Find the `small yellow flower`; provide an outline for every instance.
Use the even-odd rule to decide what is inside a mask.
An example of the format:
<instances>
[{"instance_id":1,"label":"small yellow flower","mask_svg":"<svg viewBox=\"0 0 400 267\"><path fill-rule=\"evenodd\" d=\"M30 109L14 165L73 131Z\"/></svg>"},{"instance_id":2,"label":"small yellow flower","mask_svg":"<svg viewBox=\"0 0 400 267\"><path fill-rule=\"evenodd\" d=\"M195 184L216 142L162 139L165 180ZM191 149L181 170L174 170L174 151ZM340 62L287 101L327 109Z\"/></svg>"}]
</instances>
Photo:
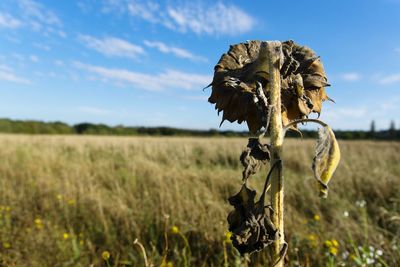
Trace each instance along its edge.
<instances>
[{"instance_id":1,"label":"small yellow flower","mask_svg":"<svg viewBox=\"0 0 400 267\"><path fill-rule=\"evenodd\" d=\"M65 232L64 234L63 232L63 239L66 240L70 238L70 234Z\"/></svg>"},{"instance_id":2,"label":"small yellow flower","mask_svg":"<svg viewBox=\"0 0 400 267\"><path fill-rule=\"evenodd\" d=\"M329 253L335 256L337 255L338 251L339 250L335 247L330 247L329 249Z\"/></svg>"},{"instance_id":3,"label":"small yellow flower","mask_svg":"<svg viewBox=\"0 0 400 267\"><path fill-rule=\"evenodd\" d=\"M80 240L79 243L82 247L84 244L84 240Z\"/></svg>"},{"instance_id":4,"label":"small yellow flower","mask_svg":"<svg viewBox=\"0 0 400 267\"><path fill-rule=\"evenodd\" d=\"M320 221L321 218L320 217L318 214L315 214L313 218L315 221Z\"/></svg>"},{"instance_id":5,"label":"small yellow flower","mask_svg":"<svg viewBox=\"0 0 400 267\"><path fill-rule=\"evenodd\" d=\"M232 238L232 232L228 231L225 233L225 238L224 242L228 244L232 243L231 236Z\"/></svg>"},{"instance_id":6,"label":"small yellow flower","mask_svg":"<svg viewBox=\"0 0 400 267\"><path fill-rule=\"evenodd\" d=\"M11 211L11 207L10 206L6 206L4 209L5 211L10 212Z\"/></svg>"},{"instance_id":7,"label":"small yellow flower","mask_svg":"<svg viewBox=\"0 0 400 267\"><path fill-rule=\"evenodd\" d=\"M8 242L4 242L2 243L3 247L3 248L7 249L11 248L11 244Z\"/></svg>"},{"instance_id":8,"label":"small yellow flower","mask_svg":"<svg viewBox=\"0 0 400 267\"><path fill-rule=\"evenodd\" d=\"M333 246L337 248L338 246L339 248L339 243L336 239L332 239L331 241Z\"/></svg>"},{"instance_id":9,"label":"small yellow flower","mask_svg":"<svg viewBox=\"0 0 400 267\"><path fill-rule=\"evenodd\" d=\"M328 248L331 248L332 246L332 242L329 240L325 240L324 242L324 246Z\"/></svg>"},{"instance_id":10,"label":"small yellow flower","mask_svg":"<svg viewBox=\"0 0 400 267\"><path fill-rule=\"evenodd\" d=\"M350 256L349 256L353 261L357 260L357 256L354 254L350 254Z\"/></svg>"},{"instance_id":11,"label":"small yellow flower","mask_svg":"<svg viewBox=\"0 0 400 267\"><path fill-rule=\"evenodd\" d=\"M103 250L102 255L103 260L108 261L110 258L111 257L110 252L106 251L104 251Z\"/></svg>"},{"instance_id":12,"label":"small yellow flower","mask_svg":"<svg viewBox=\"0 0 400 267\"><path fill-rule=\"evenodd\" d=\"M56 196L57 200L61 201L63 197L61 194L59 194Z\"/></svg>"},{"instance_id":13,"label":"small yellow flower","mask_svg":"<svg viewBox=\"0 0 400 267\"><path fill-rule=\"evenodd\" d=\"M41 229L43 228L43 224L41 219L40 218L36 218L34 221L35 227L40 230Z\"/></svg>"},{"instance_id":14,"label":"small yellow flower","mask_svg":"<svg viewBox=\"0 0 400 267\"><path fill-rule=\"evenodd\" d=\"M309 234L308 236L307 234L307 239L310 241L316 241L316 235L314 234Z\"/></svg>"},{"instance_id":15,"label":"small yellow flower","mask_svg":"<svg viewBox=\"0 0 400 267\"><path fill-rule=\"evenodd\" d=\"M171 232L174 234L178 234L179 232L179 228L177 226L173 226L171 229Z\"/></svg>"},{"instance_id":16,"label":"small yellow flower","mask_svg":"<svg viewBox=\"0 0 400 267\"><path fill-rule=\"evenodd\" d=\"M75 200L71 199L70 200L69 199L67 203L69 204L67 205L74 206L76 204Z\"/></svg>"}]
</instances>

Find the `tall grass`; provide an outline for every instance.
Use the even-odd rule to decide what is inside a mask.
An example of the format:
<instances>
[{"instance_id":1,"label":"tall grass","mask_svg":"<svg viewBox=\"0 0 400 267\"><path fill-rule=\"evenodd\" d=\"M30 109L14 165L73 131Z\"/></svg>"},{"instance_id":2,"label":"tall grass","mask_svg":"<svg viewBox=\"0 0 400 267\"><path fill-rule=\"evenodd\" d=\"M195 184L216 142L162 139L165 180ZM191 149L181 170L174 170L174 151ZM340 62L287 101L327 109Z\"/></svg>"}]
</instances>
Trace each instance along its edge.
<instances>
[{"instance_id":1,"label":"tall grass","mask_svg":"<svg viewBox=\"0 0 400 267\"><path fill-rule=\"evenodd\" d=\"M114 266L144 266L142 250L134 242L136 238L144 247L149 261L157 266L241 266L247 264L235 251L226 236L226 217L231 208L225 199L240 189L241 168L238 156L248 141L237 138L180 138L43 136L0 135L0 266ZM340 142L343 158L331 183L328 200L320 200L312 177L311 164L314 142L307 140L290 140L285 143L284 151L286 203L286 236L289 243L289 266L362 266L372 261L379 266L395 266L400 264L400 143L362 141ZM250 186L261 188L266 170L251 178ZM252 259L262 265L269 257L259 256ZM112 256L106 260L102 256L106 250Z\"/></svg>"}]
</instances>

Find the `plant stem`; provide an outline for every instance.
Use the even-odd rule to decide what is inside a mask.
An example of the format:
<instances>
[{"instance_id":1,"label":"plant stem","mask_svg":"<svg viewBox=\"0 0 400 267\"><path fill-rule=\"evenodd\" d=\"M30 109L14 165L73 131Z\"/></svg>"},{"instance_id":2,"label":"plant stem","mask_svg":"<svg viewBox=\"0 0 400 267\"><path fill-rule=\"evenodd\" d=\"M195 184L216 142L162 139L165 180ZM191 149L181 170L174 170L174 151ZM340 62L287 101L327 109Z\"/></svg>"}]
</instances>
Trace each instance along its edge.
<instances>
[{"instance_id":1,"label":"plant stem","mask_svg":"<svg viewBox=\"0 0 400 267\"><path fill-rule=\"evenodd\" d=\"M265 50L267 54L269 81L267 85L267 92L269 92L270 105L272 105L272 110L270 120L270 134L271 156L270 167L272 168L276 162L281 159L282 147L284 135L281 114L281 90L280 69L282 54L282 47L281 43L277 41L263 43L267 46ZM271 181L271 201L274 212L272 215L272 221L277 228L280 234L279 238L274 242L273 251L273 261L275 262L279 259L281 250L285 242L284 239L284 188L282 171L277 168L272 174ZM279 267L283 267L283 259L275 266Z\"/></svg>"}]
</instances>

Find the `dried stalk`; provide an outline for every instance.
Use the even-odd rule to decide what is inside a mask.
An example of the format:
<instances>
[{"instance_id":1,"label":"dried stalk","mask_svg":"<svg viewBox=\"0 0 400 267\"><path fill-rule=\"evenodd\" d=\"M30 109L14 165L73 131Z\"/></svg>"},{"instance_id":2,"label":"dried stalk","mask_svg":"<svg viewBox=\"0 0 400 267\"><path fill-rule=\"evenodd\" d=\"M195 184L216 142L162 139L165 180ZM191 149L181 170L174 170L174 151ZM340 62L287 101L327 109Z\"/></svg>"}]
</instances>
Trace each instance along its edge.
<instances>
[{"instance_id":1,"label":"dried stalk","mask_svg":"<svg viewBox=\"0 0 400 267\"><path fill-rule=\"evenodd\" d=\"M275 163L281 159L282 147L284 135L281 113L281 83L280 70L282 55L282 47L281 43L277 41L266 42L266 59L268 60L269 80L267 87L267 92L269 92L270 100L270 104L272 107L272 111L270 121L270 134L271 138L270 142L271 156L270 164L271 168ZM274 261L280 260L280 252L285 243L284 238L284 185L282 172L277 169L272 173L271 186L271 198L272 208L274 211L272 215L272 222L277 228L280 234L279 238L273 245L273 257ZM283 267L283 259L275 266L279 267Z\"/></svg>"}]
</instances>

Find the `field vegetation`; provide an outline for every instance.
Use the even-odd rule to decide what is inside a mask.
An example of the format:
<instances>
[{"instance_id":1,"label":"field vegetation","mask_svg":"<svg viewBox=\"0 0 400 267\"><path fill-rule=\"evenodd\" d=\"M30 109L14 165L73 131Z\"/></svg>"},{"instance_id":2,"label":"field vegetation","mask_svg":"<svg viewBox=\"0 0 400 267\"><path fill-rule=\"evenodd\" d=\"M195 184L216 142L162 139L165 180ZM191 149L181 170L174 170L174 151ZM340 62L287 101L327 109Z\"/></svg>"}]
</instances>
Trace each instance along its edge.
<instances>
[{"instance_id":1,"label":"field vegetation","mask_svg":"<svg viewBox=\"0 0 400 267\"><path fill-rule=\"evenodd\" d=\"M252 257L252 264L248 264L249 258L241 258L232 247L227 230L226 216L231 209L226 198L237 192L241 185L240 153L247 143L246 138L131 137L15 135L0 135L0 266L144 266L145 259L139 243L143 245L149 266L256 266L268 263L267 253ZM283 158L285 167L286 239L289 243L287 266L400 266L400 142L357 141L341 141L342 160L331 182L328 199L319 199L311 168L314 140L289 140L285 142ZM250 179L250 187L262 188L267 166L260 173Z\"/></svg>"}]
</instances>

